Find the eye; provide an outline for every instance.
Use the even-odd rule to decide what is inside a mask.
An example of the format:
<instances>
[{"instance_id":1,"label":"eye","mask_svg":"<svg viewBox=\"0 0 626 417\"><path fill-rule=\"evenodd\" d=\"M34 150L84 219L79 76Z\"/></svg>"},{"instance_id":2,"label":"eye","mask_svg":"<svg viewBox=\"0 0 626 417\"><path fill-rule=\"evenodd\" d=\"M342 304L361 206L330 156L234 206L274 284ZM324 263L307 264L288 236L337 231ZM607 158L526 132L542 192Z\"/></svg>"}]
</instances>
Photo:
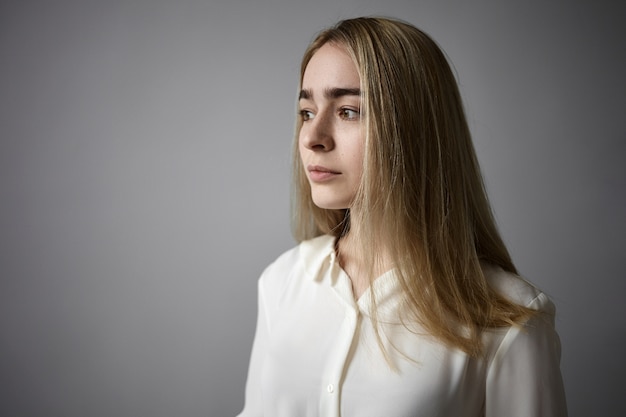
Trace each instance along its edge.
<instances>
[{"instance_id":1,"label":"eye","mask_svg":"<svg viewBox=\"0 0 626 417\"><path fill-rule=\"evenodd\" d=\"M360 116L360 112L357 110L349 108L342 108L339 110L339 114L342 119L350 121L355 120L359 120Z\"/></svg>"},{"instance_id":2,"label":"eye","mask_svg":"<svg viewBox=\"0 0 626 417\"><path fill-rule=\"evenodd\" d=\"M300 117L301 117L303 121L308 121L314 118L314 113L309 110L300 110Z\"/></svg>"}]
</instances>

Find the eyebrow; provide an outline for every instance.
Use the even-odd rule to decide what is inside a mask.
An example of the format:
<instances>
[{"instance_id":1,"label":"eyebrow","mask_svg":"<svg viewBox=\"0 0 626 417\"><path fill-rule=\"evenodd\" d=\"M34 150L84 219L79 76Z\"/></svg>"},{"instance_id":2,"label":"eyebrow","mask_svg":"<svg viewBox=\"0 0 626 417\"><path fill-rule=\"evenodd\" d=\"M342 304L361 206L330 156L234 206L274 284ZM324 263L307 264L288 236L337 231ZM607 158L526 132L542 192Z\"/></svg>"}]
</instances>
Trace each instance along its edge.
<instances>
[{"instance_id":1,"label":"eyebrow","mask_svg":"<svg viewBox=\"0 0 626 417\"><path fill-rule=\"evenodd\" d=\"M360 96L361 92L359 88L329 88L324 90L324 96L328 99L335 99L346 96ZM314 96L310 89L302 89L299 94L299 100L304 99L310 99Z\"/></svg>"}]
</instances>

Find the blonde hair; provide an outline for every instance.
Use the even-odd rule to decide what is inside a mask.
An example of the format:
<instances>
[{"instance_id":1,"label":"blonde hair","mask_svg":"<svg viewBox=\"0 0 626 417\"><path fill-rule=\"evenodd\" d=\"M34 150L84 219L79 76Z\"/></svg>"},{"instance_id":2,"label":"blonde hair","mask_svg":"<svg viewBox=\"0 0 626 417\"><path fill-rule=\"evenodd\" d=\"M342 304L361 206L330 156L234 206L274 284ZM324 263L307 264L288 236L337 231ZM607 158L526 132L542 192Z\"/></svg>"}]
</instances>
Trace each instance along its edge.
<instances>
[{"instance_id":1,"label":"blonde hair","mask_svg":"<svg viewBox=\"0 0 626 417\"><path fill-rule=\"evenodd\" d=\"M368 270L373 272L383 250L390 254L403 290L406 319L419 323L432 336L471 355L479 355L482 351L479 332L486 327L501 327L521 323L534 312L506 299L489 286L481 268L481 261L497 265L514 274L516 270L495 224L472 143L456 81L444 54L430 37L410 24L397 20L370 17L345 20L319 34L305 52L301 66L300 85L309 60L321 46L329 42L342 47L352 58L360 74L361 111L365 132L364 173L351 211L319 209L312 201L310 188L296 146L294 153L293 231L296 239L302 241L325 233L339 237L352 221L359 223L357 241L369 262ZM299 121L296 130L297 142L301 125ZM371 315L377 321L374 308Z\"/></svg>"}]
</instances>

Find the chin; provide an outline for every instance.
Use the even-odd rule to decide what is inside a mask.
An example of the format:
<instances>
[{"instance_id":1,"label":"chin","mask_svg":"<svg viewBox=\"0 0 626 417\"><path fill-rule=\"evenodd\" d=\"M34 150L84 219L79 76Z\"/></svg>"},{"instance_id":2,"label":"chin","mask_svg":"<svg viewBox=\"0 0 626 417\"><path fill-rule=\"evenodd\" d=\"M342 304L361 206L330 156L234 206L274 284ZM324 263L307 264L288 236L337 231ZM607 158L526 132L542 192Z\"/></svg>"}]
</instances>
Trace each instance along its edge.
<instances>
[{"instance_id":1,"label":"chin","mask_svg":"<svg viewBox=\"0 0 626 417\"><path fill-rule=\"evenodd\" d=\"M345 201L341 201L333 199L323 198L317 198L313 197L313 202L318 208L330 210L340 210L349 208L349 204Z\"/></svg>"}]
</instances>

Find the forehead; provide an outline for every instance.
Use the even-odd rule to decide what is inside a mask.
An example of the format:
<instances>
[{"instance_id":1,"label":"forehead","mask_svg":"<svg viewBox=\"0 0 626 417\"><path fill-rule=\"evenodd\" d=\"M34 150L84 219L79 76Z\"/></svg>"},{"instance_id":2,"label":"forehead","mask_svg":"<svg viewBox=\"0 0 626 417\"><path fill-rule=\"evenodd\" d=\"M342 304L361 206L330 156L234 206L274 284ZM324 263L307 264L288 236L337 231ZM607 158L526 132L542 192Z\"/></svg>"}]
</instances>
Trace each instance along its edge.
<instances>
[{"instance_id":1,"label":"forehead","mask_svg":"<svg viewBox=\"0 0 626 417\"><path fill-rule=\"evenodd\" d=\"M327 88L331 87L354 88L358 88L360 83L360 79L358 71L350 55L346 52L344 48L335 44L326 43L315 52L306 66L302 83L302 87L306 89Z\"/></svg>"}]
</instances>

